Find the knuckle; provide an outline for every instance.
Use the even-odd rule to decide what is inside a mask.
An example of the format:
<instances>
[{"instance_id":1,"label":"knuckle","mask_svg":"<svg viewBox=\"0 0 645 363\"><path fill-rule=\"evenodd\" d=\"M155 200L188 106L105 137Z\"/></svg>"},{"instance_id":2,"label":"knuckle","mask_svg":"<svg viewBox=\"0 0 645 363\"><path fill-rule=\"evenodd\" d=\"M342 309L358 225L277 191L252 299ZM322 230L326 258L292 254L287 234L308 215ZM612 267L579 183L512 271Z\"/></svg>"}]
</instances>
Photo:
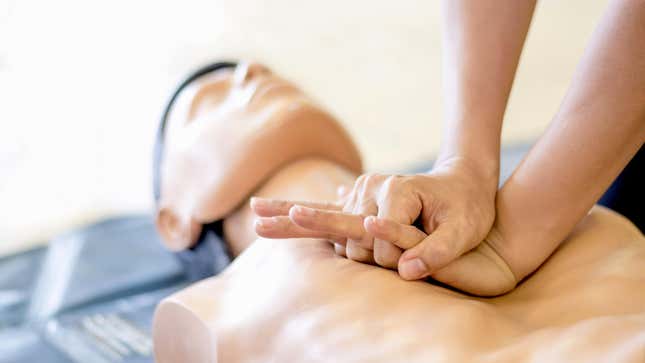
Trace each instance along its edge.
<instances>
[{"instance_id":1,"label":"knuckle","mask_svg":"<svg viewBox=\"0 0 645 363\"><path fill-rule=\"evenodd\" d=\"M401 187L404 187L410 189L415 188L417 183L418 177L419 176L400 176L399 181L398 181Z\"/></svg>"},{"instance_id":2,"label":"knuckle","mask_svg":"<svg viewBox=\"0 0 645 363\"><path fill-rule=\"evenodd\" d=\"M388 177L384 183L383 187L380 191L378 198L380 204L387 205L394 202L399 207L411 205L416 199L415 195L412 191L411 185L406 177L402 176L394 175Z\"/></svg>"},{"instance_id":3,"label":"knuckle","mask_svg":"<svg viewBox=\"0 0 645 363\"><path fill-rule=\"evenodd\" d=\"M355 183L355 187L358 187L364 184L365 180L369 177L369 174L362 174L356 179Z\"/></svg>"},{"instance_id":4,"label":"knuckle","mask_svg":"<svg viewBox=\"0 0 645 363\"><path fill-rule=\"evenodd\" d=\"M374 261L379 265L385 267L392 267L392 257L386 253L382 251L374 251Z\"/></svg>"},{"instance_id":5,"label":"knuckle","mask_svg":"<svg viewBox=\"0 0 645 363\"><path fill-rule=\"evenodd\" d=\"M356 214L363 215L373 215L377 213L377 204L374 198L371 194L366 194L360 198L359 203L358 202L354 211Z\"/></svg>"},{"instance_id":6,"label":"knuckle","mask_svg":"<svg viewBox=\"0 0 645 363\"><path fill-rule=\"evenodd\" d=\"M369 235L365 235L358 243L361 248L364 249L373 250L374 248L374 240L373 236Z\"/></svg>"},{"instance_id":7,"label":"knuckle","mask_svg":"<svg viewBox=\"0 0 645 363\"><path fill-rule=\"evenodd\" d=\"M375 235L375 238L380 239L386 239L388 238L383 238L383 236L388 236L393 235L392 231L392 227L390 225L387 220L383 219L381 220L380 220L375 223L370 224L369 229L370 227L369 232Z\"/></svg>"},{"instance_id":8,"label":"knuckle","mask_svg":"<svg viewBox=\"0 0 645 363\"><path fill-rule=\"evenodd\" d=\"M357 190L358 196L363 197L367 196L367 195L371 194L376 184L376 177L372 174L365 174L363 177L361 185L357 187Z\"/></svg>"},{"instance_id":9,"label":"knuckle","mask_svg":"<svg viewBox=\"0 0 645 363\"><path fill-rule=\"evenodd\" d=\"M297 225L294 225L296 224L290 222L289 220L280 219L276 221L274 229L284 231L282 232L292 233L297 230Z\"/></svg>"},{"instance_id":10,"label":"knuckle","mask_svg":"<svg viewBox=\"0 0 645 363\"><path fill-rule=\"evenodd\" d=\"M405 178L405 177L398 175L391 175L386 178L386 179L384 183L384 189L387 195L397 190L406 185Z\"/></svg>"},{"instance_id":11,"label":"knuckle","mask_svg":"<svg viewBox=\"0 0 645 363\"><path fill-rule=\"evenodd\" d=\"M453 247L446 243L436 243L431 245L426 255L427 259L426 263L427 262L433 265L441 264L445 262L450 260L454 254Z\"/></svg>"},{"instance_id":12,"label":"knuckle","mask_svg":"<svg viewBox=\"0 0 645 363\"><path fill-rule=\"evenodd\" d=\"M379 180L379 176L375 174L367 174L361 187L357 192L357 199L355 202L355 206L357 210L354 210L354 212L364 212L368 210L371 211L376 205L376 200L375 196L377 189Z\"/></svg>"},{"instance_id":13,"label":"knuckle","mask_svg":"<svg viewBox=\"0 0 645 363\"><path fill-rule=\"evenodd\" d=\"M392 196L395 192L397 186L397 182L390 175L385 181L382 188L381 189L379 195L381 201L385 201L387 197L388 197Z\"/></svg>"},{"instance_id":14,"label":"knuckle","mask_svg":"<svg viewBox=\"0 0 645 363\"><path fill-rule=\"evenodd\" d=\"M364 184L365 185L369 185L373 183L374 182L375 174L373 173L367 173L366 175L365 173Z\"/></svg>"},{"instance_id":15,"label":"knuckle","mask_svg":"<svg viewBox=\"0 0 645 363\"><path fill-rule=\"evenodd\" d=\"M364 186L359 190L357 195L360 199L364 199L369 197L372 193L372 192L371 188L366 187L364 183Z\"/></svg>"},{"instance_id":16,"label":"knuckle","mask_svg":"<svg viewBox=\"0 0 645 363\"><path fill-rule=\"evenodd\" d=\"M371 174L367 174L365 180L365 184L364 184L366 188L372 188L379 184L382 179L383 179L383 175L375 173L369 173Z\"/></svg>"},{"instance_id":17,"label":"knuckle","mask_svg":"<svg viewBox=\"0 0 645 363\"><path fill-rule=\"evenodd\" d=\"M393 175L389 175L386 179L386 183L391 184L395 184L395 185L401 182L402 176L394 174Z\"/></svg>"}]
</instances>

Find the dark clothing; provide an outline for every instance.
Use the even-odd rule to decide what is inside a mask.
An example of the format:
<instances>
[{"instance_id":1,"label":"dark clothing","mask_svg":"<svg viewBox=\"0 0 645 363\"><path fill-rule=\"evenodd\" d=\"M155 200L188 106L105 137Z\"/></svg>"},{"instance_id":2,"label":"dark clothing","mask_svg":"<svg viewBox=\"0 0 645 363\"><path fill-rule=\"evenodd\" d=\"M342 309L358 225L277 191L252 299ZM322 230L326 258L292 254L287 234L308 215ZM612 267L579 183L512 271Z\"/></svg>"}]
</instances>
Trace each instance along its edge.
<instances>
[{"instance_id":1,"label":"dark clothing","mask_svg":"<svg viewBox=\"0 0 645 363\"><path fill-rule=\"evenodd\" d=\"M626 217L639 228L641 232L645 233L645 146L641 146L641 148L619 175L598 202L598 204L605 206L621 214Z\"/></svg>"}]
</instances>

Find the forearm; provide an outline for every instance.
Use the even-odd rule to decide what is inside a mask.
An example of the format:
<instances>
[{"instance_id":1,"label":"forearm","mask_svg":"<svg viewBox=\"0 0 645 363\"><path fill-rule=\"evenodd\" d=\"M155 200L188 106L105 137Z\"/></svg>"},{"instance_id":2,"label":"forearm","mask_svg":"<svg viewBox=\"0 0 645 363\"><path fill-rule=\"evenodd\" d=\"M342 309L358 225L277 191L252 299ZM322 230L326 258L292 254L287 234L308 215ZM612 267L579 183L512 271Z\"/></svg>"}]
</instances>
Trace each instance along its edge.
<instances>
[{"instance_id":1,"label":"forearm","mask_svg":"<svg viewBox=\"0 0 645 363\"><path fill-rule=\"evenodd\" d=\"M444 0L442 8L444 21L443 30L443 75L445 106L445 117L444 138L438 162L457 156L473 160L488 171L497 175L499 164L500 133L503 117L519 59L535 6L535 1L497 0L490 1Z\"/></svg>"},{"instance_id":2,"label":"forearm","mask_svg":"<svg viewBox=\"0 0 645 363\"><path fill-rule=\"evenodd\" d=\"M518 278L524 277L540 265L569 233L575 225L589 210L645 141L645 26L645 1L616 1L611 3L610 8L595 33L591 43L584 56L565 100L550 127L497 195L497 218L495 226L507 247L498 248Z\"/></svg>"}]
</instances>

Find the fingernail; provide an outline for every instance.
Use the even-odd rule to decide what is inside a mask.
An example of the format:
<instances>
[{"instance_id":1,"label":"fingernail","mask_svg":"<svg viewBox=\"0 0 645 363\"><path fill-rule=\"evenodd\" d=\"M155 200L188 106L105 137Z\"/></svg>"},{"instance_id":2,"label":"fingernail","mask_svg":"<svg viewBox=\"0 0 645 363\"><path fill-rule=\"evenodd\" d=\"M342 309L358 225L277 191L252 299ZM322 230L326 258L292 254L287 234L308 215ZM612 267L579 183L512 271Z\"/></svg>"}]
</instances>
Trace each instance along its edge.
<instances>
[{"instance_id":1,"label":"fingernail","mask_svg":"<svg viewBox=\"0 0 645 363\"><path fill-rule=\"evenodd\" d=\"M300 215L305 216L312 216L314 215L314 211L312 209L305 207L299 206L295 206L295 212Z\"/></svg>"},{"instance_id":2,"label":"fingernail","mask_svg":"<svg viewBox=\"0 0 645 363\"><path fill-rule=\"evenodd\" d=\"M380 227L384 227L385 225L385 221L384 219L375 217L374 220L374 224Z\"/></svg>"},{"instance_id":3,"label":"fingernail","mask_svg":"<svg viewBox=\"0 0 645 363\"><path fill-rule=\"evenodd\" d=\"M255 224L257 227L262 228L270 228L274 226L275 226L276 222L277 221L272 218L264 218L260 219L256 219Z\"/></svg>"},{"instance_id":4,"label":"fingernail","mask_svg":"<svg viewBox=\"0 0 645 363\"><path fill-rule=\"evenodd\" d=\"M427 271L427 267L423 261L419 258L415 258L404 262L403 263L399 272L403 278L412 280L415 279L419 279L423 277Z\"/></svg>"},{"instance_id":5,"label":"fingernail","mask_svg":"<svg viewBox=\"0 0 645 363\"><path fill-rule=\"evenodd\" d=\"M252 197L250 200L251 205L257 205L266 204L267 200L267 199L260 197Z\"/></svg>"}]
</instances>

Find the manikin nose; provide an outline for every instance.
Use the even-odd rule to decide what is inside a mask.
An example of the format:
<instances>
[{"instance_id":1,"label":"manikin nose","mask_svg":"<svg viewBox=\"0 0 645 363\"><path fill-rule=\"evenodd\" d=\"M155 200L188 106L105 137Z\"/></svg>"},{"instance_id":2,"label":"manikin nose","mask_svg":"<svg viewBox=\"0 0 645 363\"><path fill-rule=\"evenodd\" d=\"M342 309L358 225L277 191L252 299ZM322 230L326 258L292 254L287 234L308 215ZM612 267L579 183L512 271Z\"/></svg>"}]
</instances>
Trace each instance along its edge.
<instances>
[{"instance_id":1,"label":"manikin nose","mask_svg":"<svg viewBox=\"0 0 645 363\"><path fill-rule=\"evenodd\" d=\"M270 73L270 70L265 66L261 64L254 62L243 62L236 65L235 76L235 83L242 84L250 81L260 76Z\"/></svg>"}]
</instances>

